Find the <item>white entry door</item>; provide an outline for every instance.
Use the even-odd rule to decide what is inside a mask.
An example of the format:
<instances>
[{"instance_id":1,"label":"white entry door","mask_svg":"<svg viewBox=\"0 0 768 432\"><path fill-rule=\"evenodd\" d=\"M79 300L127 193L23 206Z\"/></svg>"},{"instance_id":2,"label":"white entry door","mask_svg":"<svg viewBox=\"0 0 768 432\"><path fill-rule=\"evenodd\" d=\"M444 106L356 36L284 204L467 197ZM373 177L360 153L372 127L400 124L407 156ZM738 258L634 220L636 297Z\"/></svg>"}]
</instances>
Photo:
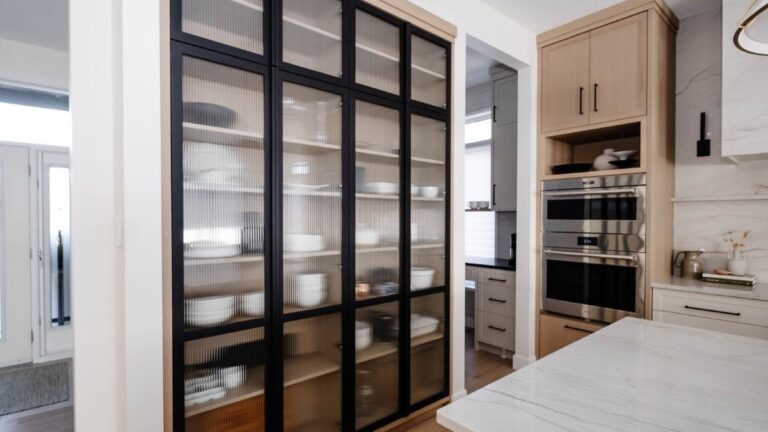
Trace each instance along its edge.
<instances>
[{"instance_id":1,"label":"white entry door","mask_svg":"<svg viewBox=\"0 0 768 432\"><path fill-rule=\"evenodd\" d=\"M0 367L28 362L32 361L31 277L30 263L32 250L30 240L30 169L28 148L0 145Z\"/></svg>"}]
</instances>

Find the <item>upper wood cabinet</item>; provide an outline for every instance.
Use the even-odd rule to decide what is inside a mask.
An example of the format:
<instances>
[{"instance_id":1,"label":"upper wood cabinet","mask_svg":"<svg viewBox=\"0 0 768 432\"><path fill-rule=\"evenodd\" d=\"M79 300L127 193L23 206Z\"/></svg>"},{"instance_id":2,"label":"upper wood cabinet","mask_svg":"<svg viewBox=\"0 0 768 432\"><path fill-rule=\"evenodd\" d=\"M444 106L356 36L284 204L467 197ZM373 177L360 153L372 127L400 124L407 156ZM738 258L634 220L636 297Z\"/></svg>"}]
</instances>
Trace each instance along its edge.
<instances>
[{"instance_id":1,"label":"upper wood cabinet","mask_svg":"<svg viewBox=\"0 0 768 432\"><path fill-rule=\"evenodd\" d=\"M591 96L592 100L589 112L590 124L643 115L646 111L647 65L647 13L642 13L594 30L590 32L590 64Z\"/></svg>"},{"instance_id":2,"label":"upper wood cabinet","mask_svg":"<svg viewBox=\"0 0 768 432\"><path fill-rule=\"evenodd\" d=\"M647 68L647 13L644 12L541 48L541 125L542 133L644 115L646 110Z\"/></svg>"},{"instance_id":3,"label":"upper wood cabinet","mask_svg":"<svg viewBox=\"0 0 768 432\"><path fill-rule=\"evenodd\" d=\"M543 132L587 125L589 121L587 110L589 105L589 56L590 52L589 33L586 33L543 48L541 52L541 124Z\"/></svg>"}]
</instances>

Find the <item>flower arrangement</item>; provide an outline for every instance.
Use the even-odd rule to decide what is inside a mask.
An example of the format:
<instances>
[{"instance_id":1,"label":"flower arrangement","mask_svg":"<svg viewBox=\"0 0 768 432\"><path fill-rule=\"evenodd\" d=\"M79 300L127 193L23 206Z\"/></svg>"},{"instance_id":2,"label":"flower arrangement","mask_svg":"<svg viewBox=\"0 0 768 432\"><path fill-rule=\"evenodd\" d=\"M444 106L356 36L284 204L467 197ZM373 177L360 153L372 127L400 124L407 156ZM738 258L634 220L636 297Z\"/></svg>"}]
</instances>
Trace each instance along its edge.
<instances>
[{"instance_id":1,"label":"flower arrangement","mask_svg":"<svg viewBox=\"0 0 768 432\"><path fill-rule=\"evenodd\" d=\"M733 251L733 252L737 252L745 248L746 244L745 242L749 235L752 230L745 230L741 236L735 235L733 231L729 231L726 238L722 239L725 243L729 244Z\"/></svg>"}]
</instances>

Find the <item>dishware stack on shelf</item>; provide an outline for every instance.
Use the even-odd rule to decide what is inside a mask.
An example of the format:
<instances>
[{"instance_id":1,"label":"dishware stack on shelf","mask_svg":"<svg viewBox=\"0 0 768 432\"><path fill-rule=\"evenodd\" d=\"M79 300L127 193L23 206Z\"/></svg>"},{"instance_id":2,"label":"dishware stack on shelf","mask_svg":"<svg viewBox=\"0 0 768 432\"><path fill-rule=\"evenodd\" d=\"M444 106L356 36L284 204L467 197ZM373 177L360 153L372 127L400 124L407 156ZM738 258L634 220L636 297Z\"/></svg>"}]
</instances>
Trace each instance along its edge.
<instances>
[{"instance_id":1,"label":"dishware stack on shelf","mask_svg":"<svg viewBox=\"0 0 768 432\"><path fill-rule=\"evenodd\" d=\"M327 283L327 275L323 273L306 273L296 275L292 278L288 293L287 303L291 305L303 308L307 308L316 307L326 302L328 294Z\"/></svg>"},{"instance_id":2,"label":"dishware stack on shelf","mask_svg":"<svg viewBox=\"0 0 768 432\"><path fill-rule=\"evenodd\" d=\"M411 330L411 334L410 336L412 339L432 333L437 332L440 326L440 320L430 315L415 313L411 313L410 324ZM393 326L393 333L396 338L399 334L399 324L395 323Z\"/></svg>"},{"instance_id":3,"label":"dishware stack on shelf","mask_svg":"<svg viewBox=\"0 0 768 432\"><path fill-rule=\"evenodd\" d=\"M324 249L324 240L323 236L319 235L293 234L289 234L285 236L284 248L286 252L301 253L317 252Z\"/></svg>"},{"instance_id":4,"label":"dishware stack on shelf","mask_svg":"<svg viewBox=\"0 0 768 432\"><path fill-rule=\"evenodd\" d=\"M411 267L411 290L419 290L429 288L431 287L434 279L435 271L434 269L423 267Z\"/></svg>"},{"instance_id":5,"label":"dishware stack on shelf","mask_svg":"<svg viewBox=\"0 0 768 432\"><path fill-rule=\"evenodd\" d=\"M189 299L185 299L185 321L189 326L198 327L206 327L218 325L226 322L232 318L235 314L235 296L231 295L212 296Z\"/></svg>"},{"instance_id":6,"label":"dishware stack on shelf","mask_svg":"<svg viewBox=\"0 0 768 432\"><path fill-rule=\"evenodd\" d=\"M200 240L191 242L185 244L184 257L191 259L209 259L226 258L236 256L240 254L241 248L239 244L210 240Z\"/></svg>"},{"instance_id":7,"label":"dishware stack on shelf","mask_svg":"<svg viewBox=\"0 0 768 432\"><path fill-rule=\"evenodd\" d=\"M252 316L263 316L265 307L264 298L264 291L258 291L240 295L239 300L240 312L245 315Z\"/></svg>"},{"instance_id":8,"label":"dishware stack on shelf","mask_svg":"<svg viewBox=\"0 0 768 432\"><path fill-rule=\"evenodd\" d=\"M361 350L366 348L370 346L373 340L371 324L365 321L359 321L359 320L355 322L355 346L356 350Z\"/></svg>"}]
</instances>

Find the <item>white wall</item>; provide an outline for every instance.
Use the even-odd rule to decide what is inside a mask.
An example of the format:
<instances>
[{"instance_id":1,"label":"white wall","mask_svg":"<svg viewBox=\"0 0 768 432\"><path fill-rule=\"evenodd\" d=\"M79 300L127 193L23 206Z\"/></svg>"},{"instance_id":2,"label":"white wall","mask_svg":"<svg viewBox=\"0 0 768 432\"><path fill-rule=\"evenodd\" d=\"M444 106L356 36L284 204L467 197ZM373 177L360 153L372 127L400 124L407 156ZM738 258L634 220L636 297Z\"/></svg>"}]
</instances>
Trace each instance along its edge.
<instances>
[{"instance_id":1,"label":"white wall","mask_svg":"<svg viewBox=\"0 0 768 432\"><path fill-rule=\"evenodd\" d=\"M453 96L452 199L453 204L451 212L453 248L451 256L451 268L452 294L451 299L452 327L451 343L452 351L451 366L452 394L455 399L465 393L464 376L464 275L464 202L463 179L464 135L465 89L466 49L468 45L481 53L518 70L519 78L518 185L518 206L517 225L519 258L517 264L516 333L515 368L521 368L535 359L535 296L533 259L535 250L535 173L537 54L535 35L480 0L410 0L415 4L456 25L459 30L454 44L453 68Z\"/></svg>"},{"instance_id":2,"label":"white wall","mask_svg":"<svg viewBox=\"0 0 768 432\"><path fill-rule=\"evenodd\" d=\"M55 90L66 91L69 87L69 57L67 52L5 39L0 39L0 82L4 82Z\"/></svg>"}]
</instances>

